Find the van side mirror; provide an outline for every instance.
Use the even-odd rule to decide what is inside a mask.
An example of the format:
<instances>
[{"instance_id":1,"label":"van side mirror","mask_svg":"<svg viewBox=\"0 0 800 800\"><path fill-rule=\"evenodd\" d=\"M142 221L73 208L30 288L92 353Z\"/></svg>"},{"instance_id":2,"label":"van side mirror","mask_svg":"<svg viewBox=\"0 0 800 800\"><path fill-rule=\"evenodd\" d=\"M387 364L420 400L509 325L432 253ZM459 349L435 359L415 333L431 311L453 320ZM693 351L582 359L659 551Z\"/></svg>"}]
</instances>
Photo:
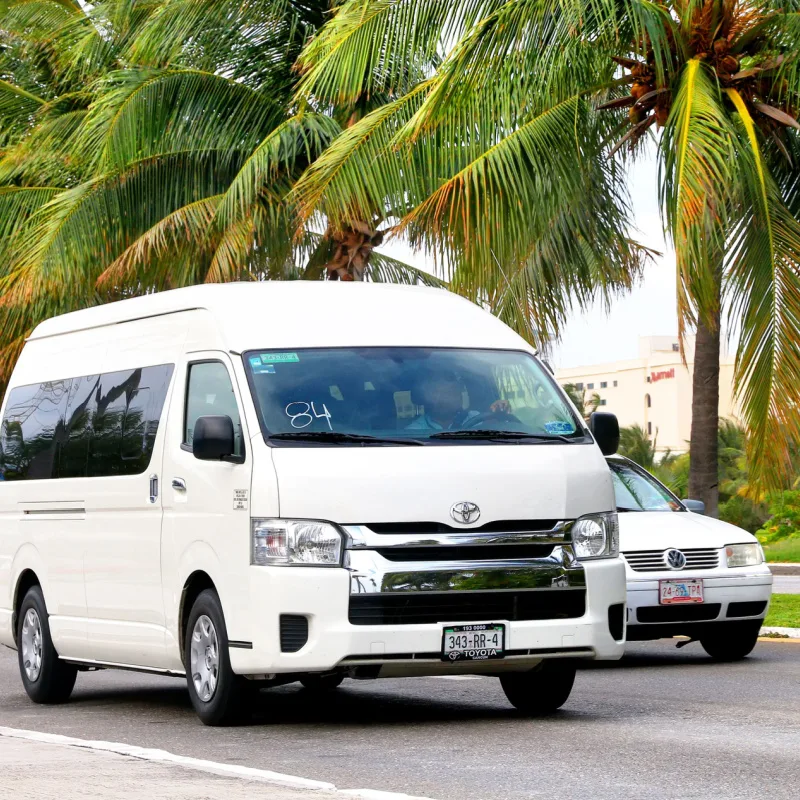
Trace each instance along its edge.
<instances>
[{"instance_id":1,"label":"van side mirror","mask_svg":"<svg viewBox=\"0 0 800 800\"><path fill-rule=\"evenodd\" d=\"M234 454L234 430L233 423L230 417L226 415L209 415L198 417L195 423L192 444L192 450L194 457L203 460L221 460Z\"/></svg>"},{"instance_id":2,"label":"van side mirror","mask_svg":"<svg viewBox=\"0 0 800 800\"><path fill-rule=\"evenodd\" d=\"M705 514L705 505L703 501L690 499L685 499L681 501L688 511L699 514Z\"/></svg>"},{"instance_id":3,"label":"van side mirror","mask_svg":"<svg viewBox=\"0 0 800 800\"><path fill-rule=\"evenodd\" d=\"M619 448L620 432L619 425L616 415L605 412L593 412L590 417L590 429L603 455L607 456L615 454Z\"/></svg>"}]
</instances>

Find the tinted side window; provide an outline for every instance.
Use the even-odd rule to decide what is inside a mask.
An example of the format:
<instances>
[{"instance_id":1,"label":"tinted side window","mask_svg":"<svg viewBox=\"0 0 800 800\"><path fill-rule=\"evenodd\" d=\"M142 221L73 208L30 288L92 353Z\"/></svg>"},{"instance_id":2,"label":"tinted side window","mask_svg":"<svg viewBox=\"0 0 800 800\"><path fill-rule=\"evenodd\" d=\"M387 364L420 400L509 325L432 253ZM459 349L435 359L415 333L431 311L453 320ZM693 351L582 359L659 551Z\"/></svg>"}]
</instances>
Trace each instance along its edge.
<instances>
[{"instance_id":1,"label":"tinted side window","mask_svg":"<svg viewBox=\"0 0 800 800\"><path fill-rule=\"evenodd\" d=\"M137 369L105 374L100 377L93 414L91 439L89 447L88 476L138 474L146 470L150 461L172 369L172 365Z\"/></svg>"},{"instance_id":2,"label":"tinted side window","mask_svg":"<svg viewBox=\"0 0 800 800\"><path fill-rule=\"evenodd\" d=\"M64 418L71 380L62 380L13 389L10 394L2 426L2 472L5 480L56 478L59 448L64 439Z\"/></svg>"},{"instance_id":3,"label":"tinted side window","mask_svg":"<svg viewBox=\"0 0 800 800\"><path fill-rule=\"evenodd\" d=\"M173 370L172 365L142 368L140 385L132 391L123 419L120 456L122 461L121 470L124 474L137 474L147 469L150 462L165 400Z\"/></svg>"},{"instance_id":4,"label":"tinted side window","mask_svg":"<svg viewBox=\"0 0 800 800\"><path fill-rule=\"evenodd\" d=\"M62 478L83 477L87 476L89 444L92 434L92 421L96 408L97 393L100 386L100 375L91 375L72 379L65 419L65 435L60 454L58 475Z\"/></svg>"},{"instance_id":5,"label":"tinted side window","mask_svg":"<svg viewBox=\"0 0 800 800\"><path fill-rule=\"evenodd\" d=\"M195 423L198 417L209 415L228 415L233 422L235 435L235 455L243 455L241 421L231 380L227 368L220 362L202 362L190 365L188 380L184 437L184 443L191 446Z\"/></svg>"}]
</instances>

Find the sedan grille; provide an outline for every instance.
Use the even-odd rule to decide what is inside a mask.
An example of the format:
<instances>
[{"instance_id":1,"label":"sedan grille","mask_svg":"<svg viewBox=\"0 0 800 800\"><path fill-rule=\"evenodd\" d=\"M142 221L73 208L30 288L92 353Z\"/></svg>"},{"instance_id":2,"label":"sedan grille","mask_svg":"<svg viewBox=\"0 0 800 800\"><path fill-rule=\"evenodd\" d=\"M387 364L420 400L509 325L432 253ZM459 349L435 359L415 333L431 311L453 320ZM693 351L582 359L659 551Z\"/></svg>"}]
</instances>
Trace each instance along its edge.
<instances>
[{"instance_id":1,"label":"sedan grille","mask_svg":"<svg viewBox=\"0 0 800 800\"><path fill-rule=\"evenodd\" d=\"M674 570L667 566L665 556L672 548L665 550L631 551L623 553L624 558L634 571L645 572L669 572L681 570ZM719 564L719 551L715 549L685 549L681 551L687 559L683 570L704 570L717 568Z\"/></svg>"}]
</instances>

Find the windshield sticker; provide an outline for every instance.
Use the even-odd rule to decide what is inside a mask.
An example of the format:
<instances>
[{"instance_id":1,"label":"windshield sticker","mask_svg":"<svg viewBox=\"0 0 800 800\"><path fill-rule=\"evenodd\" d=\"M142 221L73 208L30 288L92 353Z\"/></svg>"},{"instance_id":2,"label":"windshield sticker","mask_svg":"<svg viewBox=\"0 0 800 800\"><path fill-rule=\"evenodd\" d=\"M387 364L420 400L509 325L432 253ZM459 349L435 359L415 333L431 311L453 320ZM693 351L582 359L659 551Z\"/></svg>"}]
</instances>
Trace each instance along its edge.
<instances>
[{"instance_id":1,"label":"windshield sticker","mask_svg":"<svg viewBox=\"0 0 800 800\"><path fill-rule=\"evenodd\" d=\"M569 422L559 421L544 422L544 427L548 434L568 435L575 433L575 428L573 424Z\"/></svg>"},{"instance_id":2,"label":"windshield sticker","mask_svg":"<svg viewBox=\"0 0 800 800\"><path fill-rule=\"evenodd\" d=\"M249 358L249 360L251 367L256 368L261 366L262 362L260 356L253 356Z\"/></svg>"},{"instance_id":3,"label":"windshield sticker","mask_svg":"<svg viewBox=\"0 0 800 800\"><path fill-rule=\"evenodd\" d=\"M279 363L288 363L299 362L299 356L295 353L262 353L260 357L262 364Z\"/></svg>"},{"instance_id":4,"label":"windshield sticker","mask_svg":"<svg viewBox=\"0 0 800 800\"><path fill-rule=\"evenodd\" d=\"M252 371L256 374L275 374L276 370L274 365L270 364L263 365L259 364L259 366L254 366Z\"/></svg>"}]
</instances>

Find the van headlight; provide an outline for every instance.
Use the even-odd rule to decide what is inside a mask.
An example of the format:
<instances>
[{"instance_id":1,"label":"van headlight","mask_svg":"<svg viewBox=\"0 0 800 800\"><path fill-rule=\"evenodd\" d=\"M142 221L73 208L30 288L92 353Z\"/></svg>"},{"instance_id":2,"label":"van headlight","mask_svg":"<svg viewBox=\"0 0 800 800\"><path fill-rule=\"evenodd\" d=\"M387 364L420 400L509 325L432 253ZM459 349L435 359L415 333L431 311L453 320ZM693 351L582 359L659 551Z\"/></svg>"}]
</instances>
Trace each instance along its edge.
<instances>
[{"instance_id":1,"label":"van headlight","mask_svg":"<svg viewBox=\"0 0 800 800\"><path fill-rule=\"evenodd\" d=\"M586 515L576 520L571 527L572 546L576 557L580 559L613 558L619 556L619 538L618 519L616 511L603 513Z\"/></svg>"},{"instance_id":2,"label":"van headlight","mask_svg":"<svg viewBox=\"0 0 800 800\"><path fill-rule=\"evenodd\" d=\"M251 523L252 539L251 564L258 565L340 566L342 554L342 535L336 527L326 522L305 520L252 518Z\"/></svg>"},{"instance_id":3,"label":"van headlight","mask_svg":"<svg viewBox=\"0 0 800 800\"><path fill-rule=\"evenodd\" d=\"M763 555L759 543L749 543L745 544L726 545L727 567L743 567L760 565L763 560Z\"/></svg>"}]
</instances>

